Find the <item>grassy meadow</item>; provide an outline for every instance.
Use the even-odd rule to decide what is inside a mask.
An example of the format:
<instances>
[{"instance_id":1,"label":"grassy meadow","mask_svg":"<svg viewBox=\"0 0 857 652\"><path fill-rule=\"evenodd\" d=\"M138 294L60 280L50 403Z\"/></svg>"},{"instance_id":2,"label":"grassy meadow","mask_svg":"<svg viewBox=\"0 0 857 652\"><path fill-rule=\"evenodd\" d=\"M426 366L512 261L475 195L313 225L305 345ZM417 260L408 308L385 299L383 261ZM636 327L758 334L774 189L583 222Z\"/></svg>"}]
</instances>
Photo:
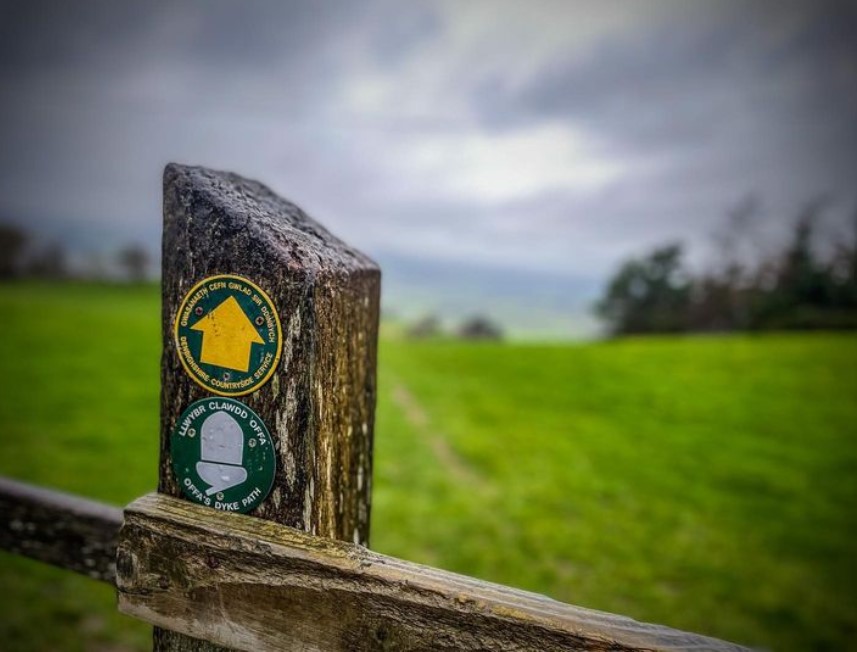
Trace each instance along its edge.
<instances>
[{"instance_id":1,"label":"grassy meadow","mask_svg":"<svg viewBox=\"0 0 857 652\"><path fill-rule=\"evenodd\" d=\"M532 590L573 603L777 650L857 650L857 341L854 335L813 334L699 338L656 338L585 344L481 344L446 341L414 343L389 335L381 341L372 548L385 553ZM0 474L123 505L156 485L158 422L159 298L155 286L0 285ZM0 648L7 650L149 650L149 627L116 614L111 589L80 577L0 552Z\"/></svg>"}]
</instances>

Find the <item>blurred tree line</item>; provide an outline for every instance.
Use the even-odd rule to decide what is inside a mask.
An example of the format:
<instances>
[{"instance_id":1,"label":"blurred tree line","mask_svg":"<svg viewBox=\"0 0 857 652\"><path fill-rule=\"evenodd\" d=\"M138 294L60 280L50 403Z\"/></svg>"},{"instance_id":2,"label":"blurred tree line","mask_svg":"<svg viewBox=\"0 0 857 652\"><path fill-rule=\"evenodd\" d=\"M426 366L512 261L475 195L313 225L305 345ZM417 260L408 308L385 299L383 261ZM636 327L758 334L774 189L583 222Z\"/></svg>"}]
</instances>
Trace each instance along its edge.
<instances>
[{"instance_id":1,"label":"blurred tree line","mask_svg":"<svg viewBox=\"0 0 857 652\"><path fill-rule=\"evenodd\" d=\"M484 315L474 315L463 321L456 329L449 331L445 329L439 317L429 314L408 327L406 334L410 339L433 339L445 337L454 337L465 340L484 340L499 341L504 338L503 329L499 323Z\"/></svg>"},{"instance_id":2,"label":"blurred tree line","mask_svg":"<svg viewBox=\"0 0 857 652\"><path fill-rule=\"evenodd\" d=\"M58 242L40 242L25 230L18 226L0 223L0 281L20 278L113 280L122 279L132 282L142 282L147 279L151 258L146 249L138 244L130 244L121 248L112 259L112 265L106 264L99 256L93 256L87 265L75 267L71 265L66 251Z\"/></svg>"},{"instance_id":3,"label":"blurred tree line","mask_svg":"<svg viewBox=\"0 0 857 652\"><path fill-rule=\"evenodd\" d=\"M827 206L825 199L808 203L794 222L788 241L779 249L764 253L751 246L751 224L760 207L755 199L748 198L732 211L723 230L714 236L719 260L710 269L694 273L687 265L683 246L679 243L664 244L642 257L626 261L608 283L603 297L596 305L596 311L607 323L613 335L625 334L806 329L857 329L857 213L854 217L851 235L819 247L817 221Z\"/></svg>"}]
</instances>

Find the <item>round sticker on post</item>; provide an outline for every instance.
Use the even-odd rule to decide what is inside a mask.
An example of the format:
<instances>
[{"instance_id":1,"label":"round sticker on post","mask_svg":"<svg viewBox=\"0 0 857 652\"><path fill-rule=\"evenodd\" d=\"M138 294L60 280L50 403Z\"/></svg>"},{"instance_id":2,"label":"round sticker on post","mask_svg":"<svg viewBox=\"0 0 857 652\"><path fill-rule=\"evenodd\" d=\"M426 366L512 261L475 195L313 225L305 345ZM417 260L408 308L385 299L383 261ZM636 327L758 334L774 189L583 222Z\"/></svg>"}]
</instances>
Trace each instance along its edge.
<instances>
[{"instance_id":1,"label":"round sticker on post","mask_svg":"<svg viewBox=\"0 0 857 652\"><path fill-rule=\"evenodd\" d=\"M196 284L185 296L176 316L174 332L178 354L184 368L195 382L211 392L224 396L240 396L254 391L268 381L274 372L282 351L282 331L276 308L268 295L251 281L235 275L220 275L207 278Z\"/></svg>"},{"instance_id":2,"label":"round sticker on post","mask_svg":"<svg viewBox=\"0 0 857 652\"><path fill-rule=\"evenodd\" d=\"M239 401L226 398L210 398L193 402L179 418L171 438L171 452L173 469L183 493L194 502L220 510L246 513L258 506L269 494L273 485L276 466L275 453L270 433L258 414Z\"/></svg>"}]
</instances>

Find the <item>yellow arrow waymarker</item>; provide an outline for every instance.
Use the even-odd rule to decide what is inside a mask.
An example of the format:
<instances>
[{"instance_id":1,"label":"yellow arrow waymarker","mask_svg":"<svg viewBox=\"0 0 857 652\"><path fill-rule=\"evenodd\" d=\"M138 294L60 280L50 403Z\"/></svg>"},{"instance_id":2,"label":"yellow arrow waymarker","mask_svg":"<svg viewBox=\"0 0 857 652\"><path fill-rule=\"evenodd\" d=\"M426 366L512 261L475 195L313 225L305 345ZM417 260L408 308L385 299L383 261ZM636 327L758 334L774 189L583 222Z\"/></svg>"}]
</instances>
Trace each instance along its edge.
<instances>
[{"instance_id":1,"label":"yellow arrow waymarker","mask_svg":"<svg viewBox=\"0 0 857 652\"><path fill-rule=\"evenodd\" d=\"M200 358L203 363L215 365L244 372L249 371L252 343L265 344L263 340L234 297L230 296L190 328L203 333L203 338Z\"/></svg>"},{"instance_id":2,"label":"yellow arrow waymarker","mask_svg":"<svg viewBox=\"0 0 857 652\"><path fill-rule=\"evenodd\" d=\"M193 380L211 392L225 396L240 396L254 391L271 378L279 361L282 348L282 333L277 310L270 298L264 291L249 280L233 274L223 274L206 278L196 284L187 292L175 317L175 338L176 352L183 366Z\"/></svg>"}]
</instances>

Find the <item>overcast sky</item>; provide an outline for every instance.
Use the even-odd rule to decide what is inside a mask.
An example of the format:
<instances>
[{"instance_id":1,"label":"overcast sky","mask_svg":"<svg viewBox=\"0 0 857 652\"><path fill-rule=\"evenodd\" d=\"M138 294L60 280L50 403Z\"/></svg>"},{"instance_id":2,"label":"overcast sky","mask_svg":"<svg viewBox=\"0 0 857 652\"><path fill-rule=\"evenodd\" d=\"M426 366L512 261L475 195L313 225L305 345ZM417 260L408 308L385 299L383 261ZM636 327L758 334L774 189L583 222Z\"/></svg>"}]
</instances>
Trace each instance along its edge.
<instances>
[{"instance_id":1,"label":"overcast sky","mask_svg":"<svg viewBox=\"0 0 857 652\"><path fill-rule=\"evenodd\" d=\"M663 240L685 239L699 258L705 241L729 208L751 192L763 202L758 227L765 238L779 238L801 204L823 192L833 198L830 220L842 220L857 207L857 14L855 2L703 2L675 1L511 2L112 2L21 2L0 4L0 218L24 222L81 250L108 250L130 240L157 249L160 229L160 173L169 160L227 169L261 180L302 207L343 238L391 265L387 278L397 292L407 294L409 280L442 269L528 279L565 279L577 289L597 287L622 258ZM455 290L449 274L438 274L436 288Z\"/></svg>"}]
</instances>

